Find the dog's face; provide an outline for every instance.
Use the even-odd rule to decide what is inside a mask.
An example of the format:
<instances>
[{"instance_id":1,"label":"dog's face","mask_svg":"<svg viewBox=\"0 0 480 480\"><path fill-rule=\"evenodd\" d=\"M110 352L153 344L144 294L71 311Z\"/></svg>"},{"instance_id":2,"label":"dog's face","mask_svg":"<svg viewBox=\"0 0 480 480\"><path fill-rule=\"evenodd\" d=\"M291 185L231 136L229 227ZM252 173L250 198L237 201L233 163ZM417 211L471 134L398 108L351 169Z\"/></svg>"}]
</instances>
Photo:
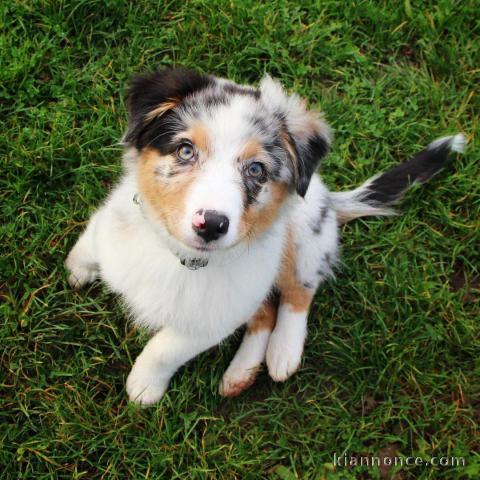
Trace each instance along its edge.
<instances>
[{"instance_id":1,"label":"dog's face","mask_svg":"<svg viewBox=\"0 0 480 480\"><path fill-rule=\"evenodd\" d=\"M263 79L258 89L239 85L222 79L202 75L183 69L172 69L140 77L134 80L128 99L130 115L129 127L124 142L138 150L138 184L142 197L171 236L190 249L205 251L227 248L261 233L275 221L282 206L290 195L305 195L310 179L320 160L328 150L330 135L329 129L317 113L307 110L303 101L296 96L287 96L279 84L268 77Z\"/></svg>"}]
</instances>

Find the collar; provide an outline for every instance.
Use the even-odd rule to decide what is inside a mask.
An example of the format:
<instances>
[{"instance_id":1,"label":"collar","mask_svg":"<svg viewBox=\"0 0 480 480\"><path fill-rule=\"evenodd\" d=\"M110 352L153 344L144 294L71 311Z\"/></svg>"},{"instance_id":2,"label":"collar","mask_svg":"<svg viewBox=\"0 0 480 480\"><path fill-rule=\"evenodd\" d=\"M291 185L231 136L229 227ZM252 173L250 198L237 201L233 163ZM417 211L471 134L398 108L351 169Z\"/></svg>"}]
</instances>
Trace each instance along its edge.
<instances>
[{"instance_id":1,"label":"collar","mask_svg":"<svg viewBox=\"0 0 480 480\"><path fill-rule=\"evenodd\" d=\"M174 256L179 260L181 265L184 266L190 270L197 270L204 267L208 265L208 259L204 258L186 257L180 254L171 248L169 246L169 249ZM138 205L142 214L144 218L148 221L147 217L144 210L140 196L137 192L132 199L134 204Z\"/></svg>"},{"instance_id":2,"label":"collar","mask_svg":"<svg viewBox=\"0 0 480 480\"><path fill-rule=\"evenodd\" d=\"M188 268L190 270L196 270L200 268L205 267L208 263L208 259L198 258L180 258L180 263L184 266Z\"/></svg>"}]
</instances>

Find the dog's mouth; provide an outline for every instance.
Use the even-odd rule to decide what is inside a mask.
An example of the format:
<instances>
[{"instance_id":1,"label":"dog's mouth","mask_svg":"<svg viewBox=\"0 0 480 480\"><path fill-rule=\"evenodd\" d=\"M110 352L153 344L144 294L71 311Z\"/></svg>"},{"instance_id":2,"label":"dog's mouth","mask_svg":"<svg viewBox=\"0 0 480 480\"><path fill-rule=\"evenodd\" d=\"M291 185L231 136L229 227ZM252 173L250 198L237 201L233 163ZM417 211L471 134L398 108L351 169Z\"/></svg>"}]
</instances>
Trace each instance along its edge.
<instances>
[{"instance_id":1,"label":"dog's mouth","mask_svg":"<svg viewBox=\"0 0 480 480\"><path fill-rule=\"evenodd\" d=\"M188 235L174 235L177 241L183 245L186 249L201 254L206 254L215 252L219 252L227 250L234 246L237 242L225 241L228 239L222 238L215 240L206 241L196 235L186 234Z\"/></svg>"},{"instance_id":2,"label":"dog's mouth","mask_svg":"<svg viewBox=\"0 0 480 480\"><path fill-rule=\"evenodd\" d=\"M210 243L206 244L202 244L199 242L198 244L196 243L188 245L187 246L195 251L200 252L206 253L211 252L228 249L228 247L222 247L219 245L214 244Z\"/></svg>"},{"instance_id":3,"label":"dog's mouth","mask_svg":"<svg viewBox=\"0 0 480 480\"><path fill-rule=\"evenodd\" d=\"M192 260L194 264L199 263L199 264L205 261L205 264L218 254L231 251L238 247L238 245L243 241L240 239L233 243L225 245L220 241L212 241L207 243L196 239L181 239L177 237L174 237L176 241L172 249L172 251L178 258Z\"/></svg>"},{"instance_id":4,"label":"dog's mouth","mask_svg":"<svg viewBox=\"0 0 480 480\"><path fill-rule=\"evenodd\" d=\"M212 242L206 243L200 240L180 238L177 236L170 234L174 241L174 253L180 258L204 258L208 259L212 253L224 250L227 247L223 247L216 242Z\"/></svg>"}]
</instances>

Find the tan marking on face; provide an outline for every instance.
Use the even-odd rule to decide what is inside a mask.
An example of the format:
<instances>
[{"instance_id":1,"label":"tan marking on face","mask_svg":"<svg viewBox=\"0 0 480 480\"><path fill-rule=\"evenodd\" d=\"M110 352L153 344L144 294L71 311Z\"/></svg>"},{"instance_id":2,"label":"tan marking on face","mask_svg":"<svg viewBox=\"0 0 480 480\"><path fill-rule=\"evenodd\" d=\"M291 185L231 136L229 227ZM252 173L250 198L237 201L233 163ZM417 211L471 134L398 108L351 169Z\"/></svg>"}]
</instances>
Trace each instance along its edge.
<instances>
[{"instance_id":1,"label":"tan marking on face","mask_svg":"<svg viewBox=\"0 0 480 480\"><path fill-rule=\"evenodd\" d=\"M168 181L159 181L158 176L155 172L156 168L161 164L166 162L171 164L171 168L174 168L175 159L172 155L162 156L158 150L151 148L144 148L139 155L138 172L138 180L139 188L142 198L146 200L152 208L155 213L164 224L169 232L180 239L179 223L184 214L185 198L191 184L195 178L195 174L191 171L186 174L179 174L168 179Z\"/></svg>"},{"instance_id":2,"label":"tan marking on face","mask_svg":"<svg viewBox=\"0 0 480 480\"><path fill-rule=\"evenodd\" d=\"M168 100L164 102L159 105L154 109L145 115L145 121L147 122L159 117L163 116L166 112L173 109L178 104L178 100L176 99L168 99Z\"/></svg>"},{"instance_id":3,"label":"tan marking on face","mask_svg":"<svg viewBox=\"0 0 480 480\"><path fill-rule=\"evenodd\" d=\"M261 157L265 155L264 151L260 142L256 139L250 139L246 144L240 154L239 159L242 160L248 160L257 157Z\"/></svg>"},{"instance_id":4,"label":"tan marking on face","mask_svg":"<svg viewBox=\"0 0 480 480\"><path fill-rule=\"evenodd\" d=\"M268 298L264 302L260 307L252 318L248 323L247 328L247 334L252 335L262 330L272 331L274 327L276 322L277 313L277 309L276 300Z\"/></svg>"},{"instance_id":5,"label":"tan marking on face","mask_svg":"<svg viewBox=\"0 0 480 480\"><path fill-rule=\"evenodd\" d=\"M287 235L286 243L285 244L280 272L276 281L276 285L280 291L280 304L290 304L294 312L308 311L313 296L312 292L302 286L301 282L298 279L297 273L296 254L293 239L293 235L291 229L289 229Z\"/></svg>"},{"instance_id":6,"label":"tan marking on face","mask_svg":"<svg viewBox=\"0 0 480 480\"><path fill-rule=\"evenodd\" d=\"M249 236L252 239L270 227L277 218L281 207L289 194L287 185L277 182L268 184L271 191L271 197L268 203L263 205L259 205L253 204L248 206L241 216L239 227L239 237Z\"/></svg>"},{"instance_id":7,"label":"tan marking on face","mask_svg":"<svg viewBox=\"0 0 480 480\"><path fill-rule=\"evenodd\" d=\"M210 152L210 145L211 145L207 129L201 122L196 122L190 129L180 135L182 136L180 137L189 139L198 149L208 155Z\"/></svg>"}]
</instances>

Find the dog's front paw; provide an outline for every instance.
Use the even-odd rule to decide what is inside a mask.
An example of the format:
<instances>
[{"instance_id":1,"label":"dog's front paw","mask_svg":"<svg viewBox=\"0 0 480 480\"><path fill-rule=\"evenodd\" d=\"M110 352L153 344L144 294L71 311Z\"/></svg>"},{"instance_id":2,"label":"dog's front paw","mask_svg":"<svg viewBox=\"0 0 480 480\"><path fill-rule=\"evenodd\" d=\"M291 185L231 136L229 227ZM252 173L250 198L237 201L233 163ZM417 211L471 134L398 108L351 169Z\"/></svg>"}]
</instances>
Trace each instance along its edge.
<instances>
[{"instance_id":1,"label":"dog's front paw","mask_svg":"<svg viewBox=\"0 0 480 480\"><path fill-rule=\"evenodd\" d=\"M266 361L270 377L275 381L283 382L294 373L299 368L303 351L303 340L294 336L289 337L280 332L274 330L270 337L266 355Z\"/></svg>"},{"instance_id":2,"label":"dog's front paw","mask_svg":"<svg viewBox=\"0 0 480 480\"><path fill-rule=\"evenodd\" d=\"M127 379L126 386L127 393L130 401L143 406L151 405L160 400L166 391L169 383L169 379L162 378L150 368L135 364L132 369Z\"/></svg>"}]
</instances>

